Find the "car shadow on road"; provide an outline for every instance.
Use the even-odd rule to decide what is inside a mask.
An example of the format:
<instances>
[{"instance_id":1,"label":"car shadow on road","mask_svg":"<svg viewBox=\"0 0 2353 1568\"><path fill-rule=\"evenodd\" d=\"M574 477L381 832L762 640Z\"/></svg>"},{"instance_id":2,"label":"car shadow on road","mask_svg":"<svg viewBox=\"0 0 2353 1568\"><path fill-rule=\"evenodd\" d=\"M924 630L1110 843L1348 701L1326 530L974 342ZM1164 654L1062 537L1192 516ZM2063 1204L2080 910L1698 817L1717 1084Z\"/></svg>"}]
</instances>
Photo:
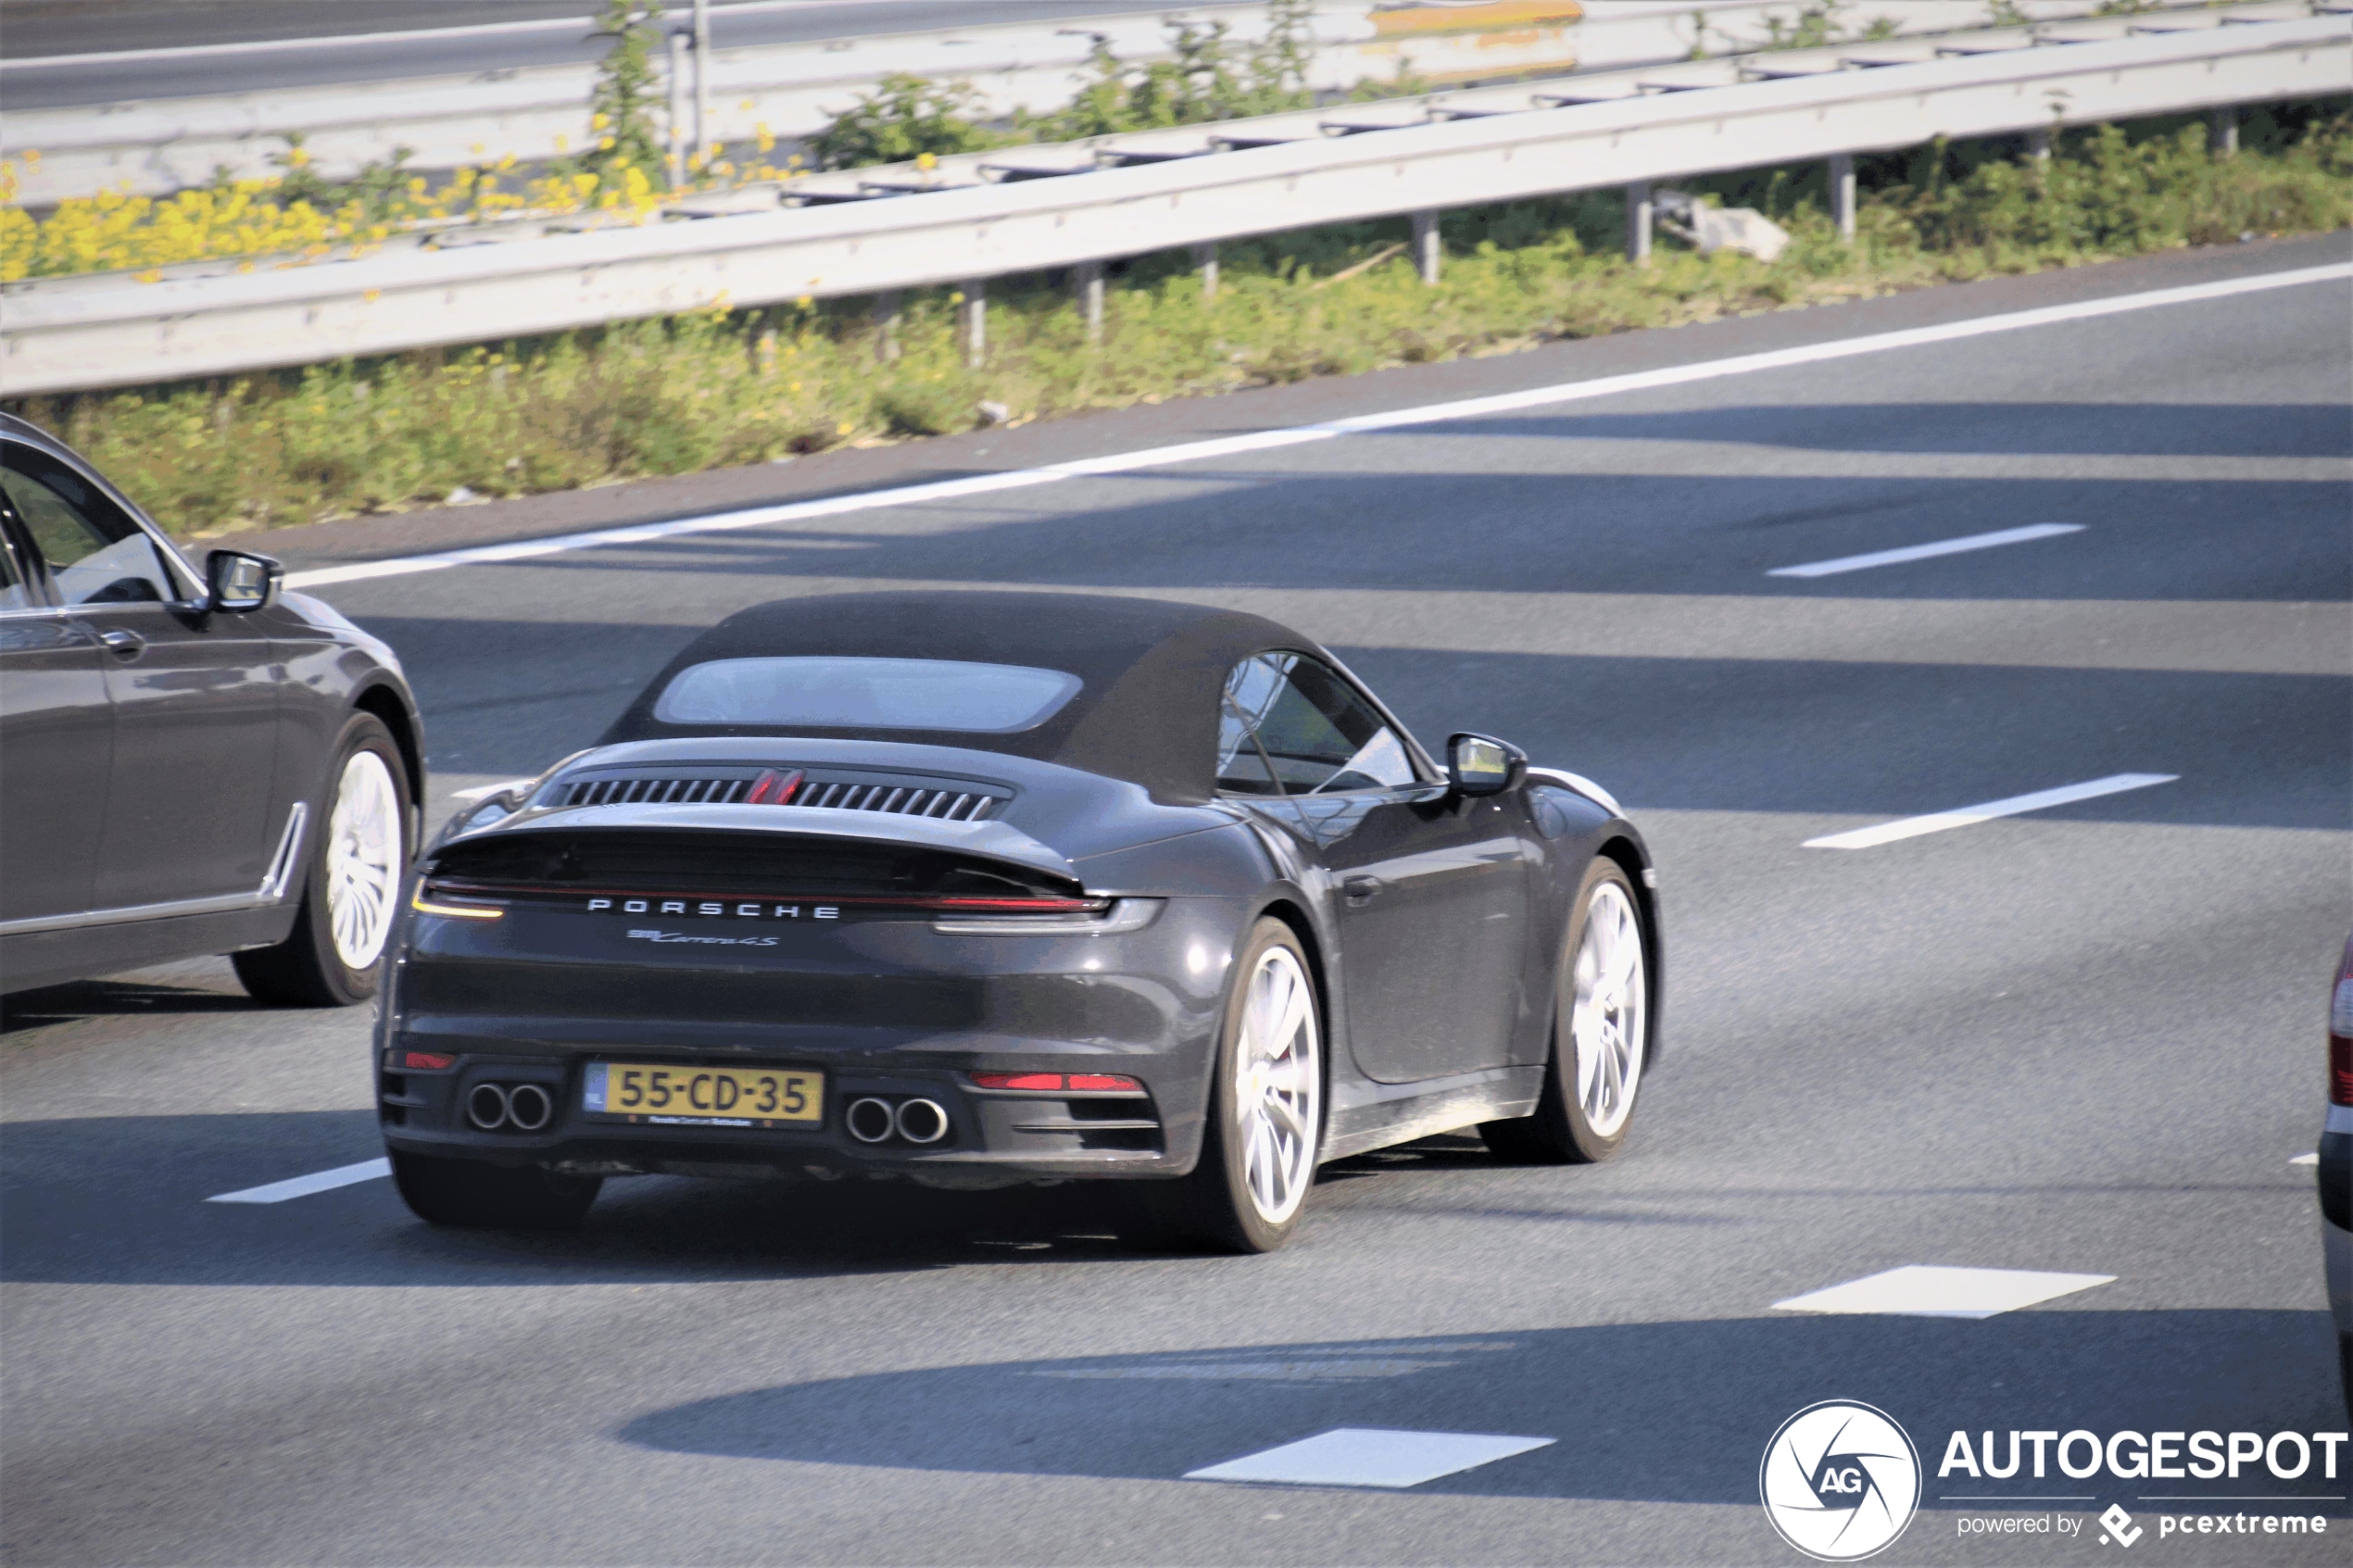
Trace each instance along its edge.
<instances>
[{"instance_id":1,"label":"car shadow on road","mask_svg":"<svg viewBox=\"0 0 2353 1568\"><path fill-rule=\"evenodd\" d=\"M2020 1430L2343 1431L2327 1313L2281 1311L2024 1311L1981 1322L1886 1316L1805 1316L1634 1323L1396 1339L1240 1346L1138 1355L998 1362L826 1380L701 1399L644 1415L619 1429L624 1442L674 1453L977 1474L1159 1480L1342 1426L1551 1436L1553 1445L1416 1488L1436 1493L1755 1505L1759 1458L1777 1426L1802 1407L1831 1397L1876 1404L1905 1425L1922 1456L1924 1507L1958 1511L1985 1494L2094 1497L2053 1505L2089 1512L2149 1492L2304 1496L2346 1493L2344 1479L2279 1481L2258 1467L2233 1483L2071 1480L2058 1473L1998 1481L1936 1475L1952 1433ZM2309 1511L2345 1515L2342 1500L2310 1503Z\"/></svg>"},{"instance_id":2,"label":"car shadow on road","mask_svg":"<svg viewBox=\"0 0 2353 1568\"><path fill-rule=\"evenodd\" d=\"M208 1115L71 1118L9 1122L0 1138L0 1281L64 1283L453 1286L784 1278L921 1271L978 1264L1166 1259L1172 1250L1141 1230L1123 1194L1098 1183L980 1192L936 1191L896 1181L719 1181L656 1176L612 1179L578 1230L545 1235L433 1229L413 1217L381 1176L275 1203L214 1203L208 1198L368 1160L381 1154L373 1112L359 1110Z\"/></svg>"},{"instance_id":3,"label":"car shadow on road","mask_svg":"<svg viewBox=\"0 0 2353 1568\"><path fill-rule=\"evenodd\" d=\"M86 981L0 995L0 1035L101 1017L244 1012L268 1010L266 1005L242 993L120 979Z\"/></svg>"}]
</instances>

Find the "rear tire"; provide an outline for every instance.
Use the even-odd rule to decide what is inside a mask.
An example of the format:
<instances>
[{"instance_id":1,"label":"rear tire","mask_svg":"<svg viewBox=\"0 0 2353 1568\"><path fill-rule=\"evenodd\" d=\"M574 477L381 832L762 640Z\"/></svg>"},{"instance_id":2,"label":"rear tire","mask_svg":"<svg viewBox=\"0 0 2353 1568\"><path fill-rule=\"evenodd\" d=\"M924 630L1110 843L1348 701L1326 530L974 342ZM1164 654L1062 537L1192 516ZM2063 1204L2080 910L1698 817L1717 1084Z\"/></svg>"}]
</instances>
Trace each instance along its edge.
<instances>
[{"instance_id":1,"label":"rear tire","mask_svg":"<svg viewBox=\"0 0 2353 1568\"><path fill-rule=\"evenodd\" d=\"M414 847L406 764L388 728L373 715L357 712L348 720L334 749L322 798L306 832L306 871L293 931L281 944L233 954L233 964L249 994L258 1000L289 1006L335 1007L355 1005L374 997L400 888Z\"/></svg>"},{"instance_id":2,"label":"rear tire","mask_svg":"<svg viewBox=\"0 0 2353 1568\"><path fill-rule=\"evenodd\" d=\"M389 1156L396 1185L404 1201L418 1217L432 1224L457 1228L542 1231L570 1229L584 1216L600 1191L602 1177L558 1176L538 1166L503 1167L479 1160L445 1159L394 1151Z\"/></svg>"},{"instance_id":3,"label":"rear tire","mask_svg":"<svg viewBox=\"0 0 2353 1568\"><path fill-rule=\"evenodd\" d=\"M1553 1039L1537 1109L1529 1117L1480 1123L1479 1132L1491 1151L1505 1160L1532 1164L1588 1163L1611 1159L1620 1151L1630 1124L1650 1042L1648 938L1631 881L1614 860L1599 858L1589 867L1578 889L1556 989Z\"/></svg>"},{"instance_id":4,"label":"rear tire","mask_svg":"<svg viewBox=\"0 0 2353 1568\"><path fill-rule=\"evenodd\" d=\"M1283 1246L1295 1230L1315 1176L1323 1122L1324 1084L1319 1016L1310 968L1299 939L1287 924L1270 918L1258 921L1237 955L1236 980L1221 1028L1199 1162L1189 1175L1178 1181L1144 1184L1139 1195L1149 1210L1147 1231L1161 1238L1236 1253L1265 1253Z\"/></svg>"}]
</instances>

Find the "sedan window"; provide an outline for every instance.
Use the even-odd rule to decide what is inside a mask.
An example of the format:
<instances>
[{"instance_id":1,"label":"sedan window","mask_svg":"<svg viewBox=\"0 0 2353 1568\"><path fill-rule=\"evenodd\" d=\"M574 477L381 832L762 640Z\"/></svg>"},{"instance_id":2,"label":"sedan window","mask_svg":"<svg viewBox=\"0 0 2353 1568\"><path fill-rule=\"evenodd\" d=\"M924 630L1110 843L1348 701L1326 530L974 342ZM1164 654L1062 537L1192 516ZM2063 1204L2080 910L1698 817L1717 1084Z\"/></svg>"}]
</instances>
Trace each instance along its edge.
<instances>
[{"instance_id":1,"label":"sedan window","mask_svg":"<svg viewBox=\"0 0 2353 1568\"><path fill-rule=\"evenodd\" d=\"M5 538L0 538L0 612L21 610L39 608L19 566L14 549Z\"/></svg>"},{"instance_id":2,"label":"sedan window","mask_svg":"<svg viewBox=\"0 0 2353 1568\"><path fill-rule=\"evenodd\" d=\"M70 468L30 448L9 443L0 470L0 484L13 511L45 559L63 603L68 605L168 601L180 596L156 546L133 520Z\"/></svg>"},{"instance_id":3,"label":"sedan window","mask_svg":"<svg viewBox=\"0 0 2353 1568\"><path fill-rule=\"evenodd\" d=\"M1227 687L1219 771L1221 787L1241 793L1304 795L1408 785L1418 782L1405 744L1346 680L1319 661L1296 654L1269 654L1243 661L1230 676ZM1263 769L1264 784L1252 783L1252 768Z\"/></svg>"}]
</instances>

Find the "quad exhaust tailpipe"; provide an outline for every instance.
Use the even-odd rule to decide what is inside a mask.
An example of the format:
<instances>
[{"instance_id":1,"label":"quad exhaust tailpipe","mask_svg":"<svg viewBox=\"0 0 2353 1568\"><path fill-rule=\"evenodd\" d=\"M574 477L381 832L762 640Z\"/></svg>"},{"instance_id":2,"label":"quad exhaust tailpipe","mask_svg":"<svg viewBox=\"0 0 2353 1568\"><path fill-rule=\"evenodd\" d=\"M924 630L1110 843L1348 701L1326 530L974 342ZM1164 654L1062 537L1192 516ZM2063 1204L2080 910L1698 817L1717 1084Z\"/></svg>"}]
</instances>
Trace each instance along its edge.
<instances>
[{"instance_id":1,"label":"quad exhaust tailpipe","mask_svg":"<svg viewBox=\"0 0 2353 1568\"><path fill-rule=\"evenodd\" d=\"M506 1123L510 1112L506 1090L497 1084L479 1084L469 1093L466 1102L467 1119L476 1127L484 1131L496 1130Z\"/></svg>"},{"instance_id":2,"label":"quad exhaust tailpipe","mask_svg":"<svg viewBox=\"0 0 2353 1568\"><path fill-rule=\"evenodd\" d=\"M552 1096L539 1085L527 1083L510 1085L484 1083L476 1085L465 1098L465 1113L469 1123L484 1132L508 1128L526 1134L543 1130L551 1123L555 1109Z\"/></svg>"},{"instance_id":3,"label":"quad exhaust tailpipe","mask_svg":"<svg viewBox=\"0 0 2353 1568\"><path fill-rule=\"evenodd\" d=\"M521 1084L513 1086L507 1091L507 1112L509 1123L517 1130L528 1133L544 1129L551 1122L554 1109L552 1098L543 1087L535 1084Z\"/></svg>"},{"instance_id":4,"label":"quad exhaust tailpipe","mask_svg":"<svg viewBox=\"0 0 2353 1568\"><path fill-rule=\"evenodd\" d=\"M893 1109L887 1101L875 1098L863 1098L851 1102L845 1114L845 1124L852 1137L862 1143L871 1145L884 1142L891 1136L895 1123Z\"/></svg>"},{"instance_id":5,"label":"quad exhaust tailpipe","mask_svg":"<svg viewBox=\"0 0 2353 1568\"><path fill-rule=\"evenodd\" d=\"M929 1098L914 1098L900 1102L894 1115L894 1124L899 1135L910 1143L926 1145L937 1142L946 1135L950 1128L949 1118L943 1107Z\"/></svg>"},{"instance_id":6,"label":"quad exhaust tailpipe","mask_svg":"<svg viewBox=\"0 0 2353 1568\"><path fill-rule=\"evenodd\" d=\"M875 1096L853 1100L846 1110L845 1123L851 1136L862 1144L879 1145L895 1137L916 1146L928 1146L941 1141L951 1128L946 1109L933 1099L918 1098L894 1103Z\"/></svg>"}]
</instances>

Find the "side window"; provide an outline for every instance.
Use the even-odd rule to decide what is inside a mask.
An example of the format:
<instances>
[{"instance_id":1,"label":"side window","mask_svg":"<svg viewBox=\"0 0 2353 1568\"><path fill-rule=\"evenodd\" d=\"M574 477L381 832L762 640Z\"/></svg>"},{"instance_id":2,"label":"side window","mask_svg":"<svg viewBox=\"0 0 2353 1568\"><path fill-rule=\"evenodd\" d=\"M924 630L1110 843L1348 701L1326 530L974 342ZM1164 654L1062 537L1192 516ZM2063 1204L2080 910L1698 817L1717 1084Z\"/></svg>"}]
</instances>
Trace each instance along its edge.
<instances>
[{"instance_id":1,"label":"side window","mask_svg":"<svg viewBox=\"0 0 2353 1568\"><path fill-rule=\"evenodd\" d=\"M32 597L25 574L19 562L14 543L0 532L0 613L41 608Z\"/></svg>"},{"instance_id":2,"label":"side window","mask_svg":"<svg viewBox=\"0 0 2353 1568\"><path fill-rule=\"evenodd\" d=\"M12 443L5 446L5 463L0 463L0 483L11 508L46 561L62 602L67 605L171 600L180 594L154 543L123 510L69 468L31 448Z\"/></svg>"},{"instance_id":3,"label":"side window","mask_svg":"<svg viewBox=\"0 0 2353 1568\"><path fill-rule=\"evenodd\" d=\"M1267 784L1242 782L1254 765L1285 793L1296 796L1405 785L1418 782L1403 742L1352 686L1335 671L1315 660L1293 654L1268 654L1243 662L1227 681L1226 734L1221 741L1220 785L1242 793L1275 793ZM1252 749L1261 755L1254 764L1247 759Z\"/></svg>"},{"instance_id":4,"label":"side window","mask_svg":"<svg viewBox=\"0 0 2353 1568\"><path fill-rule=\"evenodd\" d=\"M1219 789L1232 793L1261 796L1279 795L1282 788L1255 734L1286 685L1282 673L1266 656L1242 660L1229 675L1223 697L1217 773Z\"/></svg>"}]
</instances>

